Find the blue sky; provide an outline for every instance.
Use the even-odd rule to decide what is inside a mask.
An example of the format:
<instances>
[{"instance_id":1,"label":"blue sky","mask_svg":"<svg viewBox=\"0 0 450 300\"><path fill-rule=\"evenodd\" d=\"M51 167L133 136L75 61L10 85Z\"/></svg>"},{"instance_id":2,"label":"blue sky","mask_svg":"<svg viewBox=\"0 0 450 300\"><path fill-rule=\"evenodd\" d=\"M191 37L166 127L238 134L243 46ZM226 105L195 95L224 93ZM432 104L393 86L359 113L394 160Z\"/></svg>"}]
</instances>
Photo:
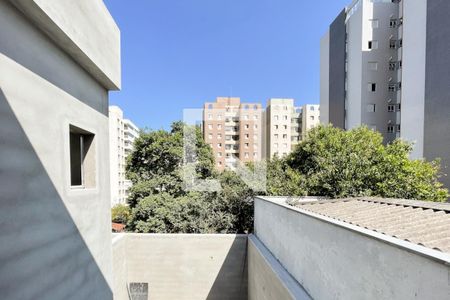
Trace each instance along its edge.
<instances>
[{"instance_id":1,"label":"blue sky","mask_svg":"<svg viewBox=\"0 0 450 300\"><path fill-rule=\"evenodd\" d=\"M319 102L319 62L320 39L326 31L330 23L350 0L307 1L302 0L104 0L121 31L122 51L122 91L110 93L110 103L121 106L126 116L142 128L146 127L151 129L168 128L172 121L181 119L184 108L201 108L204 101L213 101L216 96L236 96L247 102L261 102L264 106L269 97L295 98L297 105Z\"/></svg>"}]
</instances>

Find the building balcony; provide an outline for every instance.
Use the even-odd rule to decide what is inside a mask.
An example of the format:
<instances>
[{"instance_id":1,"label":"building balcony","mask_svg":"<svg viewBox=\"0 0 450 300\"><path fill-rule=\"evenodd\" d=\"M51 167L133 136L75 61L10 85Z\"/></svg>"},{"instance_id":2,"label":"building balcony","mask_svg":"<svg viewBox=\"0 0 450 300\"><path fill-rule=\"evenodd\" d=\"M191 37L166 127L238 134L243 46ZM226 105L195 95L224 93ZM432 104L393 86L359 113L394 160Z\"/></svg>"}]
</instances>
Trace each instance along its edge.
<instances>
[{"instance_id":1,"label":"building balcony","mask_svg":"<svg viewBox=\"0 0 450 300\"><path fill-rule=\"evenodd\" d=\"M363 198L332 200L315 197L289 199L281 197L255 197L254 234L231 235L211 234L143 234L125 233L113 235L114 299L335 299L367 299L376 295L377 299L447 299L450 289L447 276L450 262L450 234L441 229L450 225L450 204L434 203L410 200Z\"/></svg>"}]
</instances>

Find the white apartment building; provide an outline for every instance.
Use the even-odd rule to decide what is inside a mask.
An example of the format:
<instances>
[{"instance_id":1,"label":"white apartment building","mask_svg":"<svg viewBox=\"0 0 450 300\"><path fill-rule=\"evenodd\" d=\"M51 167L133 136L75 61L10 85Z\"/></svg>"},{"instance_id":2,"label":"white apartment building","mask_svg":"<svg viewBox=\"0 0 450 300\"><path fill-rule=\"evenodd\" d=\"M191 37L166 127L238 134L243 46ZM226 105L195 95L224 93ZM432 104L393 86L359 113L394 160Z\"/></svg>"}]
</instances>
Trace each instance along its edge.
<instances>
[{"instance_id":1,"label":"white apartment building","mask_svg":"<svg viewBox=\"0 0 450 300\"><path fill-rule=\"evenodd\" d=\"M318 126L320 123L320 105L307 104L302 106L300 110L301 112L301 135L299 140L303 140L307 137L307 132L314 127Z\"/></svg>"},{"instance_id":2,"label":"white apartment building","mask_svg":"<svg viewBox=\"0 0 450 300\"><path fill-rule=\"evenodd\" d=\"M298 107L294 107L294 99L273 98L268 100L266 110L264 115L265 121L265 136L266 150L264 154L265 158L270 158L277 154L280 158L290 153L298 142L305 138L307 131L320 123L319 116L319 105L311 105L309 104Z\"/></svg>"},{"instance_id":3,"label":"white apartment building","mask_svg":"<svg viewBox=\"0 0 450 300\"><path fill-rule=\"evenodd\" d=\"M382 133L385 142L389 142L398 137L415 143L412 158L440 159L444 173L449 174L450 154L450 102L449 98L450 66L450 20L450 1L438 0L355 0L338 15L321 41L321 93L322 123L331 123L338 127L349 129L364 124ZM450 176L441 179L450 188Z\"/></svg>"},{"instance_id":4,"label":"white apartment building","mask_svg":"<svg viewBox=\"0 0 450 300\"><path fill-rule=\"evenodd\" d=\"M132 152L134 140L139 136L139 128L129 120L123 118L123 111L117 106L109 106L109 122L110 134L109 138L110 142L110 166L111 206L114 206L118 204L125 204L128 196L128 190L131 186L131 181L126 179L125 173L126 157Z\"/></svg>"}]
</instances>

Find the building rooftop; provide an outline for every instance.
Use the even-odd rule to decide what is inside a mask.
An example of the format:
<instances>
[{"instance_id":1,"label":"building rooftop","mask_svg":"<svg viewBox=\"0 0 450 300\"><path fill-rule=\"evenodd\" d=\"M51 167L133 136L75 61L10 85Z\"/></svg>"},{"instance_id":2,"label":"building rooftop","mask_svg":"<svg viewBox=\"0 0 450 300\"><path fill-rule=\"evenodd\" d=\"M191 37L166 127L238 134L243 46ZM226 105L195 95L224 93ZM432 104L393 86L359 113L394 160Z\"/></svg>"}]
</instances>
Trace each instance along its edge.
<instances>
[{"instance_id":1,"label":"building rooftop","mask_svg":"<svg viewBox=\"0 0 450 300\"><path fill-rule=\"evenodd\" d=\"M349 198L351 199L327 200L297 202L294 204L297 208L377 232L393 237L446 253L450 253L450 204L398 199L362 198Z\"/></svg>"}]
</instances>

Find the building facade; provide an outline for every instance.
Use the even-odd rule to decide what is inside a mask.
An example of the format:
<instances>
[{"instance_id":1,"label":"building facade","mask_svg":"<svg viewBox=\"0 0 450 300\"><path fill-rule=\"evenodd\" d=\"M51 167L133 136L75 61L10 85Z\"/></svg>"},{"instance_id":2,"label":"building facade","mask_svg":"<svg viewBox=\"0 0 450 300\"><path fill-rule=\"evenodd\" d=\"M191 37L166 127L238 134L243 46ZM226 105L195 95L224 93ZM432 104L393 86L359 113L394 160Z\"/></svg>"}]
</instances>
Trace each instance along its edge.
<instances>
[{"instance_id":1,"label":"building facade","mask_svg":"<svg viewBox=\"0 0 450 300\"><path fill-rule=\"evenodd\" d=\"M216 163L216 167L222 171L225 167L234 168L241 162L243 163L256 161L260 161L262 157L262 108L260 103L241 103L240 98L232 97L218 97L215 102L208 102L204 104L203 117L203 131L205 142L212 147Z\"/></svg>"},{"instance_id":2,"label":"building facade","mask_svg":"<svg viewBox=\"0 0 450 300\"><path fill-rule=\"evenodd\" d=\"M131 181L126 179L125 170L127 156L133 151L134 140L139 136L139 129L129 120L123 118L123 112L118 106L109 106L109 126L110 134L109 138L110 144L110 168L111 206L114 206L118 204L125 204L128 196L128 189L132 186Z\"/></svg>"},{"instance_id":3,"label":"building facade","mask_svg":"<svg viewBox=\"0 0 450 300\"><path fill-rule=\"evenodd\" d=\"M0 234L0 281L1 299L113 299L109 173L108 108L108 91L119 89L121 84L120 67L120 32L102 0L80 1L61 1L23 0L12 1L0 0L0 218L2 226Z\"/></svg>"},{"instance_id":4,"label":"building facade","mask_svg":"<svg viewBox=\"0 0 450 300\"><path fill-rule=\"evenodd\" d=\"M302 106L300 110L301 114L301 133L300 140L304 140L307 136L308 131L314 127L318 126L320 123L320 105L308 104Z\"/></svg>"},{"instance_id":5,"label":"building facade","mask_svg":"<svg viewBox=\"0 0 450 300\"><path fill-rule=\"evenodd\" d=\"M276 155L280 157L284 156L290 153L300 141L306 137L307 131L320 123L319 115L320 115L319 105L314 105L308 104L298 107L294 106L294 99L287 99L273 98L268 100L266 109L264 114L266 150L264 153L264 158L270 158Z\"/></svg>"},{"instance_id":6,"label":"building facade","mask_svg":"<svg viewBox=\"0 0 450 300\"><path fill-rule=\"evenodd\" d=\"M449 22L447 16L450 12L450 2L441 0L417 0L403 1L357 0L344 9L330 26L329 30L321 41L321 94L322 122L348 129L364 124L379 131L383 136L385 142L390 142L398 137L415 143L411 158L441 159L443 172L448 174L450 161L450 102L448 90L450 79L450 56L448 50L450 46L450 35ZM441 179L449 188L450 177L446 176Z\"/></svg>"}]
</instances>

